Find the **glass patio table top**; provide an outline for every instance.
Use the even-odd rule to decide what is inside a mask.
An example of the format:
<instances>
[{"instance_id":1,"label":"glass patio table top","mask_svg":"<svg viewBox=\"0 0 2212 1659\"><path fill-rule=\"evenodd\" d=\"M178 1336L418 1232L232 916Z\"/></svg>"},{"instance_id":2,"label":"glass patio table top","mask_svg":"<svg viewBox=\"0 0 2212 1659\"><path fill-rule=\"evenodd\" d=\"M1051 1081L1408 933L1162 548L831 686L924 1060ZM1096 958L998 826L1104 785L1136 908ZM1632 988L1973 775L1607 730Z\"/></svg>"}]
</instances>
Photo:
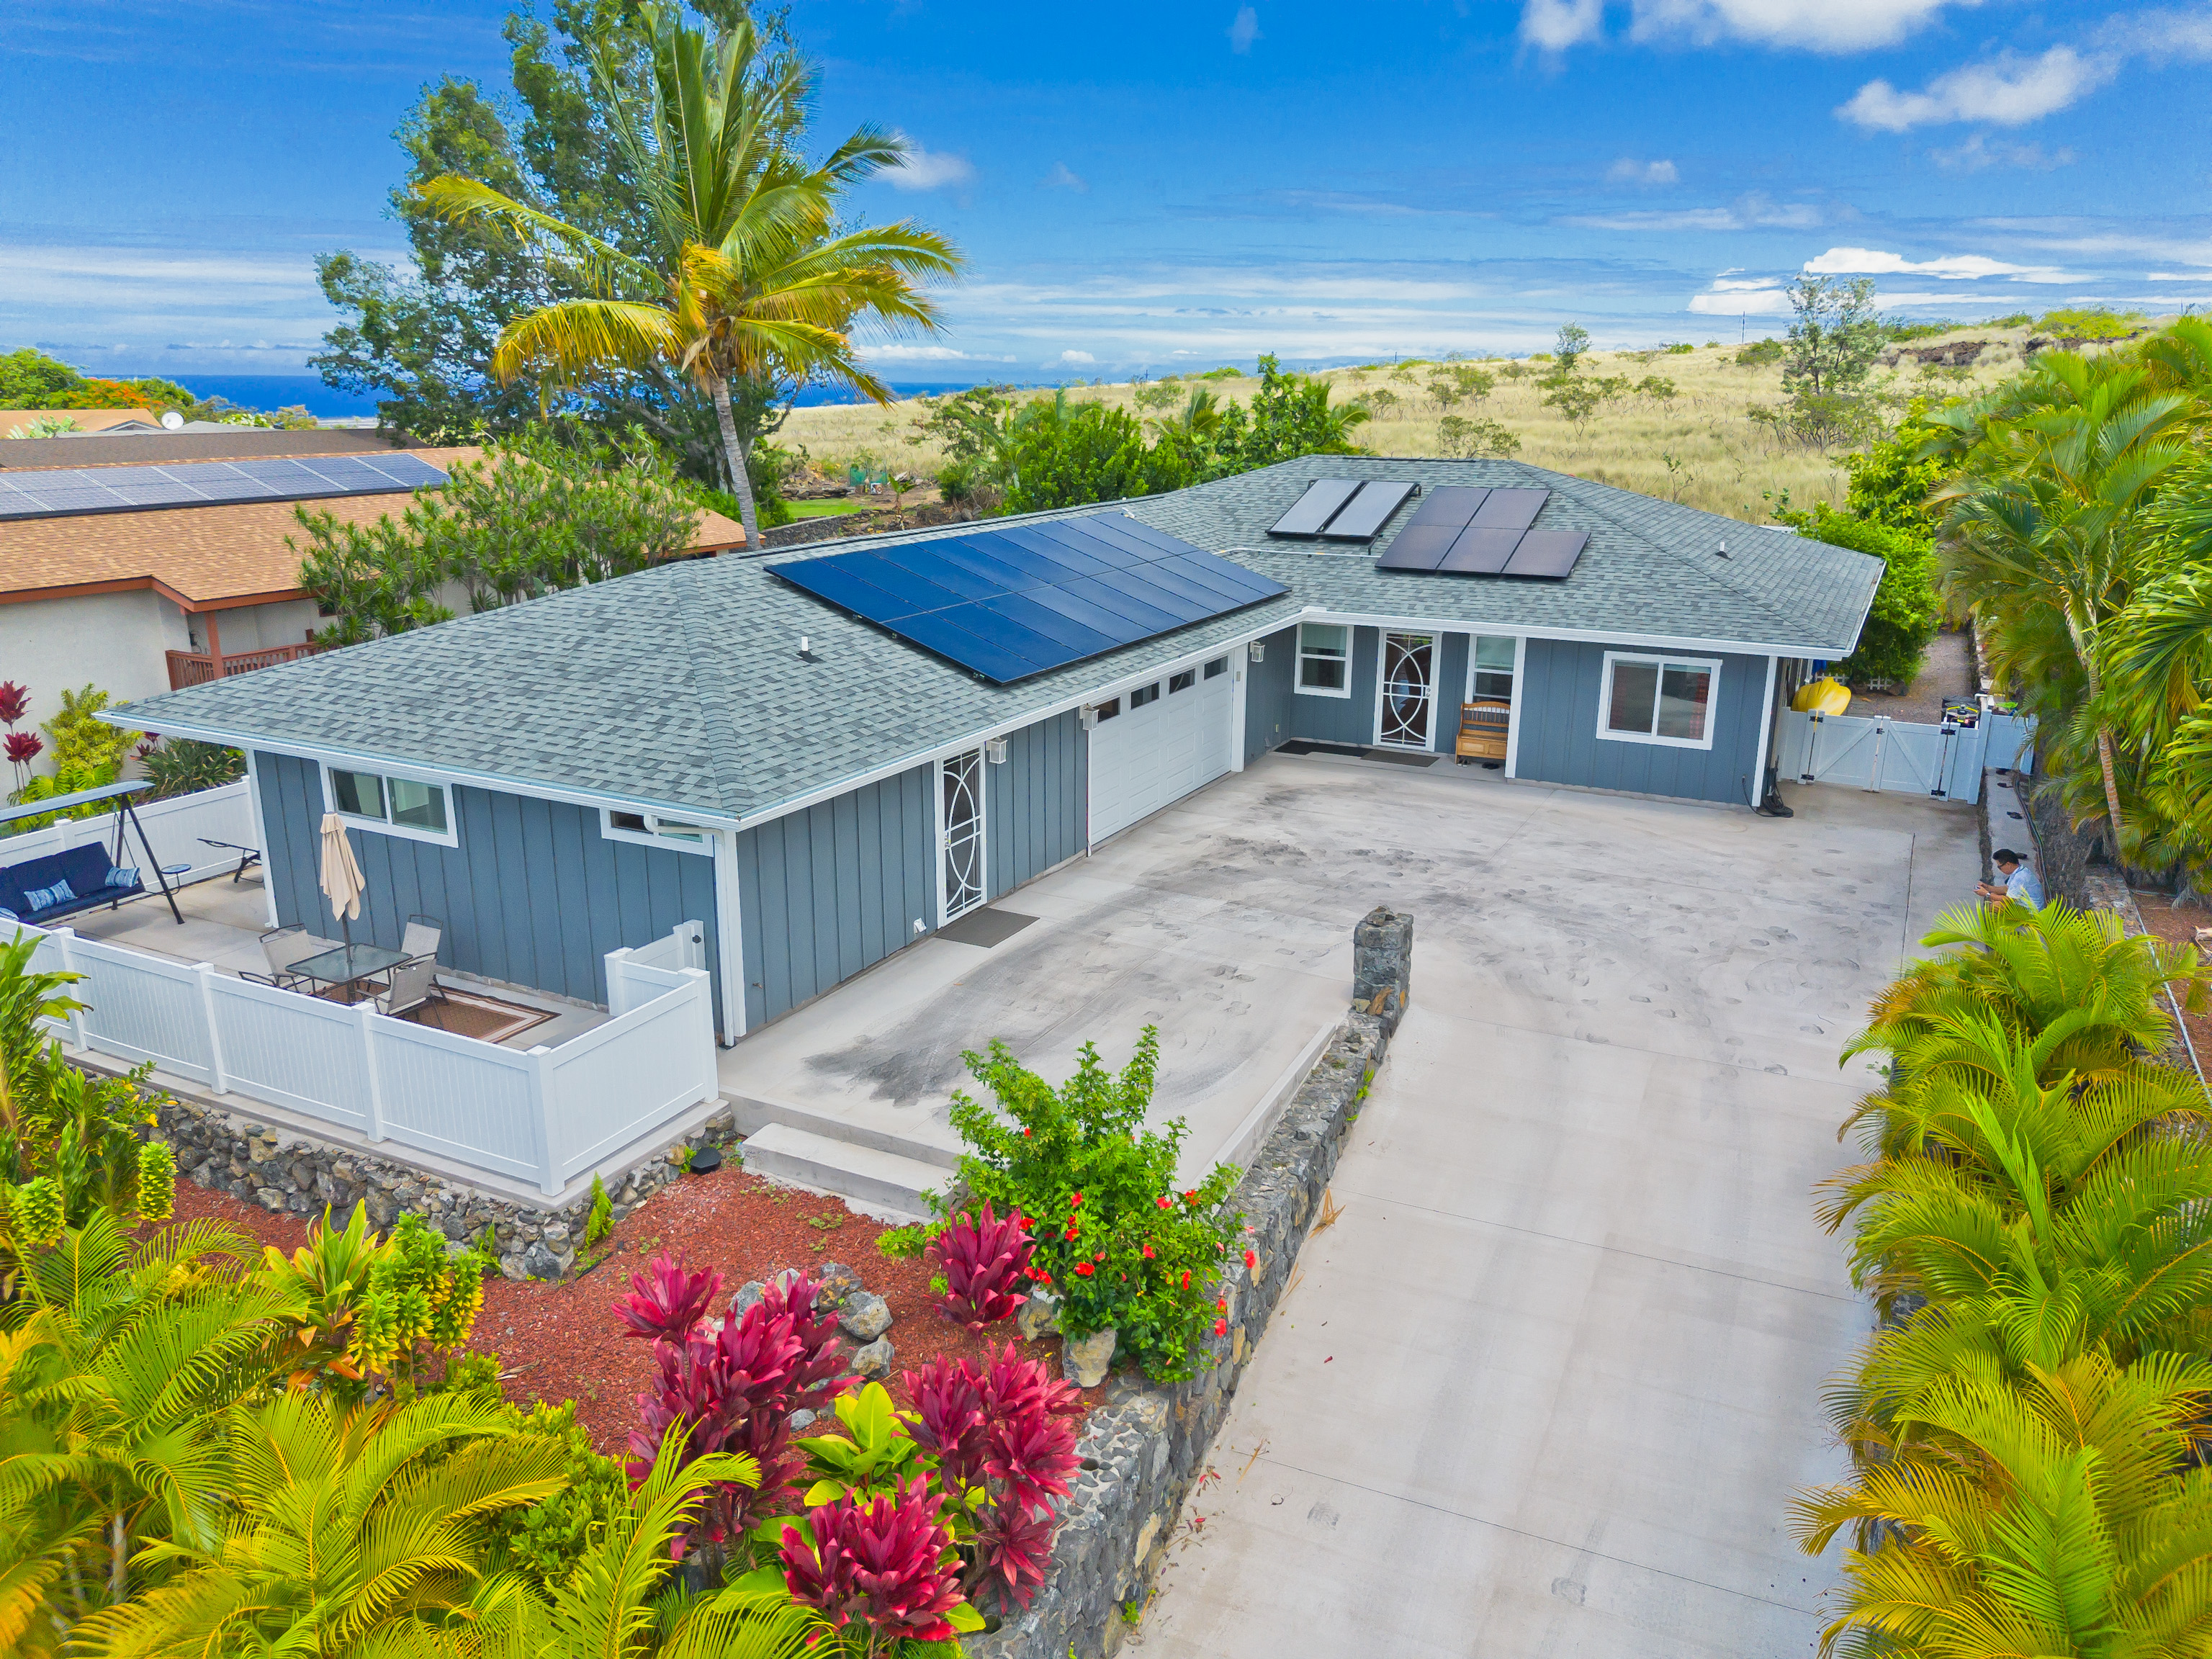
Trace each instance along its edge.
<instances>
[{"instance_id":1,"label":"glass patio table top","mask_svg":"<svg viewBox=\"0 0 2212 1659\"><path fill-rule=\"evenodd\" d=\"M326 984L344 985L380 974L410 959L405 952L362 942L335 948L292 963L289 971Z\"/></svg>"}]
</instances>

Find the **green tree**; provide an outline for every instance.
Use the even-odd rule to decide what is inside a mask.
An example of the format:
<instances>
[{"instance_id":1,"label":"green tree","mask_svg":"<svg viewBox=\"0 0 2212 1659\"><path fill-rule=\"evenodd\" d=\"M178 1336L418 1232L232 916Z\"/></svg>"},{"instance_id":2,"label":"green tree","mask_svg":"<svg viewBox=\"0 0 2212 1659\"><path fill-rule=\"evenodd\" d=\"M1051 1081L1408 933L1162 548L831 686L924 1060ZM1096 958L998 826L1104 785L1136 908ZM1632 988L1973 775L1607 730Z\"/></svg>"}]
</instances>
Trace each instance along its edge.
<instances>
[{"instance_id":1,"label":"green tree","mask_svg":"<svg viewBox=\"0 0 2212 1659\"><path fill-rule=\"evenodd\" d=\"M1820 502L1809 513L1786 511L1776 515L1811 538L1881 558L1884 569L1856 648L1834 671L1850 682L1877 679L1908 685L1917 677L1924 651L1940 629L1943 611L1934 586L1935 556L1932 540L1881 522L1848 516Z\"/></svg>"},{"instance_id":2,"label":"green tree","mask_svg":"<svg viewBox=\"0 0 2212 1659\"><path fill-rule=\"evenodd\" d=\"M1356 428L1371 417L1366 405L1357 399L1332 405L1329 383L1282 371L1278 356L1267 354L1258 360L1261 383L1248 407L1232 404L1223 410L1212 441L1212 458L1206 475L1218 477L1310 455L1363 453L1352 439Z\"/></svg>"},{"instance_id":3,"label":"green tree","mask_svg":"<svg viewBox=\"0 0 2212 1659\"><path fill-rule=\"evenodd\" d=\"M1035 399L1012 416L1005 438L1006 510L1016 514L1157 494L1190 482L1186 458L1170 444L1146 447L1139 421L1128 412L1091 403L1071 404L1064 391L1050 399Z\"/></svg>"},{"instance_id":4,"label":"green tree","mask_svg":"<svg viewBox=\"0 0 2212 1659\"><path fill-rule=\"evenodd\" d=\"M474 178L453 173L426 181L417 196L456 222L496 222L533 245L581 294L550 299L507 320L489 367L503 383L528 376L549 391L650 371L688 375L714 404L727 487L738 496L749 544L757 546L758 520L747 462L751 440L738 427L732 384L823 380L888 403L889 390L859 362L847 331L861 318L891 325L935 326L936 311L917 283L955 273L961 258L941 236L910 222L842 229L836 217L848 189L905 157L903 140L863 125L817 164L803 160L792 141L811 83L803 63L768 54L749 19L708 36L683 25L676 10L639 6L651 38L648 107L637 109L605 45L595 41L591 59L603 112L639 191L648 245L636 252Z\"/></svg>"},{"instance_id":5,"label":"green tree","mask_svg":"<svg viewBox=\"0 0 2212 1659\"><path fill-rule=\"evenodd\" d=\"M1785 392L1813 398L1851 392L1863 382L1882 346L1881 326L1874 306L1874 281L1868 277L1841 283L1826 276L1804 276L1787 290L1795 316L1784 348L1784 386Z\"/></svg>"},{"instance_id":6,"label":"green tree","mask_svg":"<svg viewBox=\"0 0 2212 1659\"><path fill-rule=\"evenodd\" d=\"M1562 325L1558 331L1553 354L1561 374L1573 374L1577 369L1579 360L1589 349L1590 337L1586 329L1575 323L1570 322Z\"/></svg>"}]
</instances>

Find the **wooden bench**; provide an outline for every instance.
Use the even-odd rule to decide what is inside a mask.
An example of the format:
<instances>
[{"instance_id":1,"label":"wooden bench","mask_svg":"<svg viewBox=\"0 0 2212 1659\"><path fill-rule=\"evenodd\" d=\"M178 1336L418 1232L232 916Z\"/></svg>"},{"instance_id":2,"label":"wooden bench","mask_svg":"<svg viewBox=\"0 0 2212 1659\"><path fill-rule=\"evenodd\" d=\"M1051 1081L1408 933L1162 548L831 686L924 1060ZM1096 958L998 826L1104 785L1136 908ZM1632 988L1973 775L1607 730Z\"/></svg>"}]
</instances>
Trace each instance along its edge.
<instances>
[{"instance_id":1,"label":"wooden bench","mask_svg":"<svg viewBox=\"0 0 2212 1659\"><path fill-rule=\"evenodd\" d=\"M1457 757L1502 761L1506 757L1510 714L1510 702L1492 699L1484 699L1462 703L1455 750Z\"/></svg>"}]
</instances>

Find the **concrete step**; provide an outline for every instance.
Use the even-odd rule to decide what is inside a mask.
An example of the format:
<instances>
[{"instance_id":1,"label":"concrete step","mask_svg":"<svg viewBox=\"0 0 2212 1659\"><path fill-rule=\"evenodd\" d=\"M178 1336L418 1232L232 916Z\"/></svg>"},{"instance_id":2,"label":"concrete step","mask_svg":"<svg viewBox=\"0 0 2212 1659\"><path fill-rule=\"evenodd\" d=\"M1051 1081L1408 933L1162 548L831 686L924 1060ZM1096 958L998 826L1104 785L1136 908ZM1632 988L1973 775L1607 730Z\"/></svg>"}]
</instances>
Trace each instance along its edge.
<instances>
[{"instance_id":1,"label":"concrete step","mask_svg":"<svg viewBox=\"0 0 2212 1659\"><path fill-rule=\"evenodd\" d=\"M894 1215L903 1219L921 1219L928 1214L921 1193L943 1190L950 1180L945 1168L874 1146L858 1145L779 1122L763 1127L741 1144L744 1167L752 1172L848 1199L868 1212Z\"/></svg>"},{"instance_id":2,"label":"concrete step","mask_svg":"<svg viewBox=\"0 0 2212 1659\"><path fill-rule=\"evenodd\" d=\"M963 1150L956 1136L947 1125L916 1126L940 1138L934 1140L886 1130L788 1103L726 1093L720 1097L732 1108L739 1133L749 1136L774 1123L896 1155L952 1171Z\"/></svg>"}]
</instances>

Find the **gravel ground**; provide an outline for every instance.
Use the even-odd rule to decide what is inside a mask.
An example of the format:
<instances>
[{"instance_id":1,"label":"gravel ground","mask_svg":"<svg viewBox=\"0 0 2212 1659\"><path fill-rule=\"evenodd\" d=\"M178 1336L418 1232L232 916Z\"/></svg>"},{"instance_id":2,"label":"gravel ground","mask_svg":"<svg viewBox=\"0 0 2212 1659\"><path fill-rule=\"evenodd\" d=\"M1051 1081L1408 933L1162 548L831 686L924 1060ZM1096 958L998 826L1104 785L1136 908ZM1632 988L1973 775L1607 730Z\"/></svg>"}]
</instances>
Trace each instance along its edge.
<instances>
[{"instance_id":1,"label":"gravel ground","mask_svg":"<svg viewBox=\"0 0 2212 1659\"><path fill-rule=\"evenodd\" d=\"M1934 724L1940 721L1944 700L1970 698L1977 689L1967 637L1962 630L1939 633L1924 653L1919 673L1910 690L1899 695L1856 690L1848 714L1869 717L1878 715L1897 720Z\"/></svg>"},{"instance_id":2,"label":"gravel ground","mask_svg":"<svg viewBox=\"0 0 2212 1659\"><path fill-rule=\"evenodd\" d=\"M885 1259L875 1245L884 1227L832 1199L777 1186L732 1168L676 1182L616 1225L611 1253L586 1274L565 1283L521 1283L490 1277L470 1347L502 1356L507 1396L516 1401L578 1400L580 1418L602 1453L617 1453L635 1417L634 1401L652 1375L649 1344L624 1335L610 1307L626 1290L629 1278L660 1249L681 1249L686 1263L720 1267L728 1296L747 1281L831 1260L845 1263L890 1305L896 1362L889 1386L904 1401L898 1374L934 1355L981 1358L1012 1340L1024 1356L1048 1359L1058 1374L1058 1338L1021 1343L1008 1320L980 1335L970 1334L939 1312L922 1261ZM177 1218L216 1218L289 1253L307 1241L304 1223L179 1181ZM1103 1387L1085 1395L1089 1407L1103 1401Z\"/></svg>"}]
</instances>

